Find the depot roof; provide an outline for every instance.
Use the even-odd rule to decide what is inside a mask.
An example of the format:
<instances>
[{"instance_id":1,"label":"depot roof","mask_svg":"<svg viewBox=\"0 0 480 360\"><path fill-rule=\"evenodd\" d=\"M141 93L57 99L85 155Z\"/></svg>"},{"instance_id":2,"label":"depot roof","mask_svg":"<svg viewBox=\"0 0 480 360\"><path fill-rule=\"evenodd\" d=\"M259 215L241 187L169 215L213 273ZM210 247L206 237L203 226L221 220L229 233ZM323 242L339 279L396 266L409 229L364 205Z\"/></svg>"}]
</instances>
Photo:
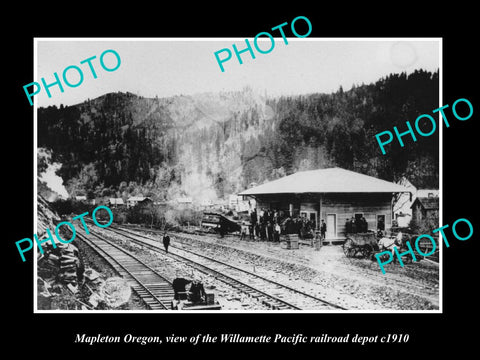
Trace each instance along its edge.
<instances>
[{"instance_id":1,"label":"depot roof","mask_svg":"<svg viewBox=\"0 0 480 360\"><path fill-rule=\"evenodd\" d=\"M334 168L329 168L298 172L293 174L243 191L238 195L256 195L269 194L292 193L383 193L410 192L410 188L370 176L336 167Z\"/></svg>"}]
</instances>

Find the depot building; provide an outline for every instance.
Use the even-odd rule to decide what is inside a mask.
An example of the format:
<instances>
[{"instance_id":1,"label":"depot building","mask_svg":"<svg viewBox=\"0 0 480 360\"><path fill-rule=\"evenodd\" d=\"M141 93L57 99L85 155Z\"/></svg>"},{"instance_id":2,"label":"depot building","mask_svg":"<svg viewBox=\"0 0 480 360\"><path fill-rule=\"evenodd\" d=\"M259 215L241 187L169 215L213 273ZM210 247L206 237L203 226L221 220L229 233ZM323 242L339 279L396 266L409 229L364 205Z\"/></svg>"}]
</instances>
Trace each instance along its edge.
<instances>
[{"instance_id":1,"label":"depot building","mask_svg":"<svg viewBox=\"0 0 480 360\"><path fill-rule=\"evenodd\" d=\"M394 193L407 193L411 191L407 187L366 175L336 167L299 172L243 191L239 195L255 199L257 212L270 209L280 211L291 217L305 217L314 224L314 228L318 230L322 219L326 224L327 228L325 240L332 242L345 239L346 223L348 219L365 217L369 230L388 230L392 227Z\"/></svg>"}]
</instances>

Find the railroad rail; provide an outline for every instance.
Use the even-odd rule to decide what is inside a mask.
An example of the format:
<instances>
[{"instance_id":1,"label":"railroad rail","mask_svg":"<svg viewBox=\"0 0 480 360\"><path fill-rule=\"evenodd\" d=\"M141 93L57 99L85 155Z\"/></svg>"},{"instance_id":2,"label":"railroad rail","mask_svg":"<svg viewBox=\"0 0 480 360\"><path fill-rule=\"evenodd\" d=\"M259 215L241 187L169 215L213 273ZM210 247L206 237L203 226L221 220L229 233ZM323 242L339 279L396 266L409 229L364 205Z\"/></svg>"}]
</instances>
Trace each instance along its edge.
<instances>
[{"instance_id":1,"label":"railroad rail","mask_svg":"<svg viewBox=\"0 0 480 360\"><path fill-rule=\"evenodd\" d=\"M77 232L77 236L82 240L96 252L105 260L128 282L132 289L144 302L151 310L163 310L170 309L170 305L174 295L172 283L137 257L121 247L89 231L89 232L98 239L94 241Z\"/></svg>"},{"instance_id":2,"label":"railroad rail","mask_svg":"<svg viewBox=\"0 0 480 360\"><path fill-rule=\"evenodd\" d=\"M335 309L348 310L343 307L294 288L224 262L190 250L170 245L170 249L174 248L175 252L170 251L166 255L158 242L144 235L121 228L117 226L110 226L108 230L123 236L140 245L160 253L165 256L173 257L190 265L199 271L213 276L217 279L252 297L256 298L264 304L274 309L285 310L297 310L306 309L310 310ZM183 237L184 240L192 240L186 237ZM176 236L182 238L182 236L177 234Z\"/></svg>"}]
</instances>

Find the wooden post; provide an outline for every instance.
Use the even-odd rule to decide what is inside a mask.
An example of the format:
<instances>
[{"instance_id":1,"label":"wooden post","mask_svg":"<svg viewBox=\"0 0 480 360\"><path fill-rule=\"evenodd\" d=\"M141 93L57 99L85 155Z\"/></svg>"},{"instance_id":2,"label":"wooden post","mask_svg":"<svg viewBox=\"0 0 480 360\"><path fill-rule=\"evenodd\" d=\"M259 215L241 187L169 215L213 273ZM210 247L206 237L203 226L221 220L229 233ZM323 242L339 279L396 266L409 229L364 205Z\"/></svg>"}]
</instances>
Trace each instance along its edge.
<instances>
[{"instance_id":1,"label":"wooden post","mask_svg":"<svg viewBox=\"0 0 480 360\"><path fill-rule=\"evenodd\" d=\"M320 231L321 222L322 218L322 214L323 198L323 194L320 194L319 199L319 211L318 216L317 231ZM324 245L322 244L323 241L320 233L320 246Z\"/></svg>"},{"instance_id":2,"label":"wooden post","mask_svg":"<svg viewBox=\"0 0 480 360\"><path fill-rule=\"evenodd\" d=\"M317 230L321 229L320 228L320 225L322 217L321 212L322 212L322 208L323 196L324 195L320 194L319 205L319 209L317 225Z\"/></svg>"}]
</instances>

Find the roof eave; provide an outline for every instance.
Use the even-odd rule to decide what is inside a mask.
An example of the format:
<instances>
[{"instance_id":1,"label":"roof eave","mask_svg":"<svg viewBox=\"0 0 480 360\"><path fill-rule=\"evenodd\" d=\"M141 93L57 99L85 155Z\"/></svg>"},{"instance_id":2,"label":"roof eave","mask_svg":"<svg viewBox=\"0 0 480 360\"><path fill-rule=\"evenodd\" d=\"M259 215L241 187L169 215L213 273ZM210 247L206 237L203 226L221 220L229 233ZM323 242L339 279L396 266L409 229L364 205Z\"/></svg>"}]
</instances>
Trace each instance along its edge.
<instances>
[{"instance_id":1,"label":"roof eave","mask_svg":"<svg viewBox=\"0 0 480 360\"><path fill-rule=\"evenodd\" d=\"M244 192L238 193L238 196L249 196L272 195L280 195L280 194L284 195L311 194L327 194L350 193L348 194L359 193L357 194L364 193L390 194L395 193L413 193L408 190L397 190L391 191L316 191L294 192L267 192L269 193Z\"/></svg>"}]
</instances>

